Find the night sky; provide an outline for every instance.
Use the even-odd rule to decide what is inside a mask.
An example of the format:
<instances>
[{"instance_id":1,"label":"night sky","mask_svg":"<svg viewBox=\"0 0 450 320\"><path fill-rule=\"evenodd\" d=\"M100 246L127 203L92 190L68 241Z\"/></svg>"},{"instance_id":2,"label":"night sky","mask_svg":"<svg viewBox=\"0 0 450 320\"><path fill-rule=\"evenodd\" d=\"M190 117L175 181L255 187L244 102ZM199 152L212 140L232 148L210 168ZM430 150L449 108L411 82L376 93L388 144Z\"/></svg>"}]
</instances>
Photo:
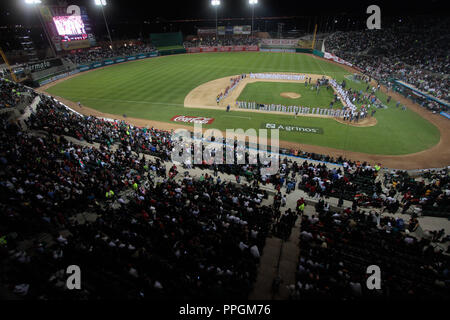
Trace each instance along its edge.
<instances>
[{"instance_id":1,"label":"night sky","mask_svg":"<svg viewBox=\"0 0 450 320\"><path fill-rule=\"evenodd\" d=\"M373 0L350 1L310 0L306 1L296 0L260 0L255 11L255 16L263 17L284 16L316 16L333 14L346 15L357 15L368 16L365 12L367 7L372 4L380 5L382 16L396 16L420 14L449 14L444 10L446 0L379 1ZM141 23L146 20L153 20L158 17L167 20L198 19L215 19L215 12L210 4L210 0L196 0L176 1L166 0L161 2L153 0L107 0L108 4L107 11L108 19L116 23L128 22L133 23ZM0 24L28 24L38 23L36 17L24 3L24 0L0 0ZM251 10L247 0L221 0L221 6L218 12L219 18L234 18L251 16ZM86 7L93 22L102 19L101 12L94 4L94 0L72 0L64 2L68 5L74 4ZM54 0L41 0L46 4L56 4L62 1Z\"/></svg>"}]
</instances>

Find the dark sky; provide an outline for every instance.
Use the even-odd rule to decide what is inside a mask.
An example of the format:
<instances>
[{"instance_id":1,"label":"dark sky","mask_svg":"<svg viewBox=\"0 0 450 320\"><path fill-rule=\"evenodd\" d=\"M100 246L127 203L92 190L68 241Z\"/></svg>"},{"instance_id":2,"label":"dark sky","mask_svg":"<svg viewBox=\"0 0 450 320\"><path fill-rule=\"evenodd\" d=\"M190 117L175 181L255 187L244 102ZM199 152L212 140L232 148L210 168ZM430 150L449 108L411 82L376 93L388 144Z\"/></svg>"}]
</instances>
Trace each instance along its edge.
<instances>
[{"instance_id":1,"label":"dark sky","mask_svg":"<svg viewBox=\"0 0 450 320\"><path fill-rule=\"evenodd\" d=\"M260 0L255 10L255 16L265 17L278 16L316 16L334 14L360 15L367 16L365 12L368 5L375 4L380 6L382 16L398 16L412 14L449 14L444 9L447 0L424 0L398 1L392 0L388 1L364 0L359 1L327 0ZM113 22L140 22L144 20L160 17L170 20L183 19L215 19L215 12L210 4L210 0L187 0L183 1L173 0L156 1L152 0L107 0L108 4L107 11L108 18ZM0 24L27 24L37 18L24 3L24 0L0 0ZM247 17L251 16L251 10L247 0L221 0L221 6L218 12L219 18L228 18ZM94 4L94 0L66 0L67 5L73 4L85 6L92 20L102 19L101 12ZM41 0L45 4L57 4L59 0Z\"/></svg>"}]
</instances>

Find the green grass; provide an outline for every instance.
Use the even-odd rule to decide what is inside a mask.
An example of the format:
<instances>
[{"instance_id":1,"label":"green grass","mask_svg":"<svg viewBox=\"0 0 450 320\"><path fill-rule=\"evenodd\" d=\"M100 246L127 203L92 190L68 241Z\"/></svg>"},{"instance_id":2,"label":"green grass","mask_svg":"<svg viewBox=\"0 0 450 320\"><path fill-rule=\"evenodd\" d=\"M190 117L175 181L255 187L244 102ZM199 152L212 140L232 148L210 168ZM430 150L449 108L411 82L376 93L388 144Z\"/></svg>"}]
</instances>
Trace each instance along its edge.
<instances>
[{"instance_id":1,"label":"green grass","mask_svg":"<svg viewBox=\"0 0 450 320\"><path fill-rule=\"evenodd\" d=\"M74 101L80 101L82 104L107 113L154 120L168 122L175 115L205 116L215 118L214 122L206 127L224 130L228 128L261 128L262 124L267 122L324 128L324 135L315 134L280 132L280 138L289 141L373 154L397 155L412 153L428 149L439 142L440 136L436 127L412 111L396 109L394 100L389 104L390 108L377 111L376 116L378 124L372 127L362 128L343 125L331 119L297 117L286 115L273 115L252 113L243 111L227 113L222 109L213 110L184 108L184 99L191 90L202 84L218 78L253 72L286 72L324 74L334 77L339 82L350 73L337 65L302 54L259 52L238 52L234 53L210 53L177 55L154 58L120 64L82 74L49 88L50 93ZM349 86L359 90L365 90L365 85L347 81ZM385 104L387 97L383 94L377 94ZM243 116L252 118L247 120Z\"/></svg>"},{"instance_id":2,"label":"green grass","mask_svg":"<svg viewBox=\"0 0 450 320\"><path fill-rule=\"evenodd\" d=\"M271 82L260 81L262 82L248 83L237 99L239 101L247 101L268 104L279 104L287 106L302 106L328 108L330 103L334 98L334 91L331 89L321 88L318 94L315 89L311 90L314 86L309 84L307 88L303 83ZM296 98L294 99L282 97L280 94L284 92L291 92L301 94L300 98ZM336 102L333 107L336 108L342 108L341 102Z\"/></svg>"}]
</instances>

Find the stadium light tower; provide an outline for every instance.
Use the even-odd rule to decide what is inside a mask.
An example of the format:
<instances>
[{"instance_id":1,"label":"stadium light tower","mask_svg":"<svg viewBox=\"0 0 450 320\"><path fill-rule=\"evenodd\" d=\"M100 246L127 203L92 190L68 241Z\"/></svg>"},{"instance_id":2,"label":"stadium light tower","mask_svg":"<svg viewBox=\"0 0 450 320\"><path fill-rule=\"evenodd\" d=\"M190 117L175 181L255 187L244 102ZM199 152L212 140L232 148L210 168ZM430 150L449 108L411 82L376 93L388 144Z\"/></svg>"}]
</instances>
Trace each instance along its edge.
<instances>
[{"instance_id":1,"label":"stadium light tower","mask_svg":"<svg viewBox=\"0 0 450 320\"><path fill-rule=\"evenodd\" d=\"M258 2L258 0L249 0L249 3L252 7L252 22L251 35L253 38L254 34L253 34L254 32L254 8L255 6Z\"/></svg>"},{"instance_id":2,"label":"stadium light tower","mask_svg":"<svg viewBox=\"0 0 450 320\"><path fill-rule=\"evenodd\" d=\"M104 19L106 27L108 34L109 37L111 50L114 51L113 48L113 44L111 36L107 22L106 17L104 11L104 6L106 6L106 0L95 0L95 5L100 6L101 6L102 12Z\"/></svg>"},{"instance_id":3,"label":"stadium light tower","mask_svg":"<svg viewBox=\"0 0 450 320\"><path fill-rule=\"evenodd\" d=\"M39 19L45 35L47 39L49 45L54 57L57 57L56 52L46 28L44 25L41 15L38 9L38 5L39 5L43 2L40 0L24 0L25 4L32 6L35 10L37 14Z\"/></svg>"},{"instance_id":4,"label":"stadium light tower","mask_svg":"<svg viewBox=\"0 0 450 320\"><path fill-rule=\"evenodd\" d=\"M220 5L220 0L211 0L211 4L214 8L215 6L216 22L216 40L218 37L218 19L217 14L218 8Z\"/></svg>"}]
</instances>

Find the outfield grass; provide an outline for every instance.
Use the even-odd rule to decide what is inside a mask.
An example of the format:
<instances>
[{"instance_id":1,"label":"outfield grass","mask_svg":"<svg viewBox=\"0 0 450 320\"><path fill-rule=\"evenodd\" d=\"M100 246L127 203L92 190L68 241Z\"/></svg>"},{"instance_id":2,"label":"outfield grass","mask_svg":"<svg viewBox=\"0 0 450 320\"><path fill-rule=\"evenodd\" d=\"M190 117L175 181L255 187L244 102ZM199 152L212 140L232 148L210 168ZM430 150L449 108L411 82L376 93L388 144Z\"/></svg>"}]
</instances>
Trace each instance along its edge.
<instances>
[{"instance_id":1,"label":"outfield grass","mask_svg":"<svg viewBox=\"0 0 450 320\"><path fill-rule=\"evenodd\" d=\"M263 123L270 122L303 126L320 127L324 129L324 135L315 134L280 132L280 138L284 140L374 154L399 155L421 151L437 144L440 138L439 131L435 126L410 110L403 111L395 108L395 101L391 101L388 109L378 110L375 116L379 122L376 126L364 128L347 126L330 119L297 117L286 115L272 115L243 112L226 113L222 110L196 109L184 108L184 99L191 90L202 84L218 78L253 72L286 72L323 74L333 77L340 82L349 72L337 65L302 54L259 52L234 52L232 53L210 53L177 55L154 58L120 64L82 74L49 88L50 93L74 101L79 101L83 104L103 112L120 115L125 114L132 117L168 122L175 115L183 115L211 117L216 119L209 127L224 130L228 128L260 128ZM365 91L365 84L347 81L348 86ZM386 95L377 93L377 94L386 105ZM251 117L246 121L242 116Z\"/></svg>"},{"instance_id":2,"label":"outfield grass","mask_svg":"<svg viewBox=\"0 0 450 320\"><path fill-rule=\"evenodd\" d=\"M332 88L327 89L323 87L318 94L316 89L310 90L315 87L311 85L306 86L302 83L272 82L266 82L262 81L260 82L248 83L243 90L237 100L240 101L247 101L268 104L279 104L287 106L300 106L315 107L328 108L331 101L334 101L334 92ZM300 98L286 98L279 95L284 92L291 92L300 94ZM339 101L333 105L333 108L342 108L342 103Z\"/></svg>"}]
</instances>

